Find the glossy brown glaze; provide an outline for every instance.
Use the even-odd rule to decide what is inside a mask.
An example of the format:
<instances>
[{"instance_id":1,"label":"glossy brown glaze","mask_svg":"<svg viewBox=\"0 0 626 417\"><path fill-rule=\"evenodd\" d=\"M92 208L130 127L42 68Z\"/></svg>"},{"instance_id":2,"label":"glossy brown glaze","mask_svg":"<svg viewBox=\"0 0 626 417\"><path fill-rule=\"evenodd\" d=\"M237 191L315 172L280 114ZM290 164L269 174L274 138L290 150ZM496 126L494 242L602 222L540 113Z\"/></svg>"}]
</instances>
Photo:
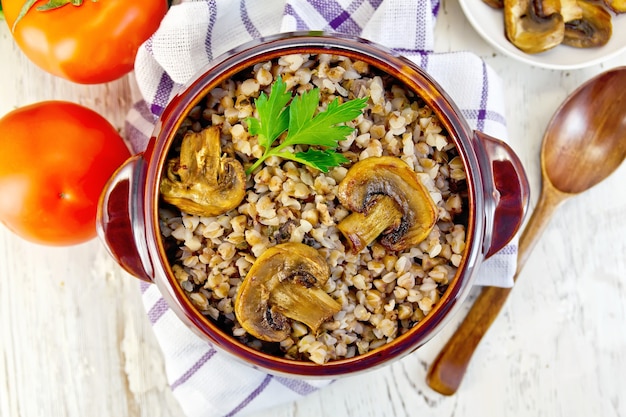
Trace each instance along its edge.
<instances>
[{"instance_id":1,"label":"glossy brown glaze","mask_svg":"<svg viewBox=\"0 0 626 417\"><path fill-rule=\"evenodd\" d=\"M509 183L500 179L493 180L501 175L515 175L513 182L520 184L528 183L516 156L506 147L499 153L503 161L511 161L517 168L511 171L494 170L495 155L490 155L481 138L475 137L458 109L441 87L417 66L389 50L363 40L340 36L325 36L319 33L284 34L254 41L219 58L178 94L164 110L153 136L141 159L145 164L136 165L128 180L131 188L126 196L122 191L107 198L122 198L121 206L128 205L126 210L117 210L122 216L125 211L131 220L123 224L134 229L124 233L124 240L136 242L137 247L134 251L108 236L107 230L118 230L103 224L105 243L117 245L111 251L124 267L142 278L153 278L172 310L195 332L221 349L250 365L275 373L296 376L341 376L373 368L397 359L419 347L432 337L448 320L452 312L460 307L461 302L467 295L479 266L493 242L490 230L489 241L484 244L486 217L490 216L489 227L493 226L494 213L502 206L496 195L507 192L503 188L494 193L494 188ZM468 217L466 250L456 276L428 317L415 325L411 330L382 347L350 359L333 361L320 366L312 362L295 361L260 352L242 344L219 329L216 324L199 313L181 289L173 275L160 234L158 221L159 183L169 148L184 117L210 90L235 74L258 63L292 53L334 53L361 60L393 76L417 93L438 115L442 124L453 140L466 167L468 191ZM521 191L517 197L519 205L517 224L521 223L527 199ZM503 228L498 245L505 244L518 229ZM134 224L133 217L142 221L141 228ZM135 264L127 259L135 257Z\"/></svg>"},{"instance_id":2,"label":"glossy brown glaze","mask_svg":"<svg viewBox=\"0 0 626 417\"><path fill-rule=\"evenodd\" d=\"M536 243L557 207L565 200L592 187L607 177L619 167L626 156L626 88L626 67L620 67L603 73L584 84L571 95L557 111L547 128L543 141L541 154L542 190L538 203L520 239L517 270L514 279L518 276ZM428 384L435 390L446 395L454 395L461 383L474 351L505 303L511 289L488 287L483 290L460 326L449 340L432 365L427 376Z\"/></svg>"},{"instance_id":3,"label":"glossy brown glaze","mask_svg":"<svg viewBox=\"0 0 626 417\"><path fill-rule=\"evenodd\" d=\"M501 141L477 131L475 135L483 145L491 167L494 197L496 201L490 245L486 255L488 257L498 252L507 244L520 228L529 204L530 194L530 185L524 173L522 163L509 146Z\"/></svg>"},{"instance_id":4,"label":"glossy brown glaze","mask_svg":"<svg viewBox=\"0 0 626 417\"><path fill-rule=\"evenodd\" d=\"M133 194L133 177L139 170L137 166L141 156L135 155L127 160L113 175L107 184L99 202L96 223L98 236L103 240L108 251L128 273L144 281L152 283L152 277L147 273L135 238L137 234L134 229L144 222L133 222L132 206Z\"/></svg>"}]
</instances>

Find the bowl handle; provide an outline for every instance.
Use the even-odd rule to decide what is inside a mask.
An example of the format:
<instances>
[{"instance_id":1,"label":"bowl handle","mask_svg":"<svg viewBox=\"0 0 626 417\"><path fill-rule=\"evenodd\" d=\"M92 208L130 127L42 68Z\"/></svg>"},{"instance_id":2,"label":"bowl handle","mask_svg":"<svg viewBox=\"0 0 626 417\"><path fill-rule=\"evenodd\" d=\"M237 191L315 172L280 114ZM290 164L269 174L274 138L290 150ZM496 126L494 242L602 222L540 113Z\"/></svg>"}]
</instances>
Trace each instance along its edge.
<instances>
[{"instance_id":1,"label":"bowl handle","mask_svg":"<svg viewBox=\"0 0 626 417\"><path fill-rule=\"evenodd\" d=\"M512 239L521 226L526 215L530 199L530 185L521 161L509 145L501 141L479 131L474 131L475 136L485 149L490 169L490 175L483 177L486 199L494 199L495 207L492 220L491 239L485 257L487 258L499 251Z\"/></svg>"},{"instance_id":2,"label":"bowl handle","mask_svg":"<svg viewBox=\"0 0 626 417\"><path fill-rule=\"evenodd\" d=\"M113 258L130 274L144 281L153 282L151 262L147 259L147 249L144 251L146 255L142 255L139 248L145 249L146 243L143 217L132 202L139 196L140 188L140 182L144 169L144 161L140 153L128 159L111 177L102 192L98 206L96 225L98 235Z\"/></svg>"}]
</instances>

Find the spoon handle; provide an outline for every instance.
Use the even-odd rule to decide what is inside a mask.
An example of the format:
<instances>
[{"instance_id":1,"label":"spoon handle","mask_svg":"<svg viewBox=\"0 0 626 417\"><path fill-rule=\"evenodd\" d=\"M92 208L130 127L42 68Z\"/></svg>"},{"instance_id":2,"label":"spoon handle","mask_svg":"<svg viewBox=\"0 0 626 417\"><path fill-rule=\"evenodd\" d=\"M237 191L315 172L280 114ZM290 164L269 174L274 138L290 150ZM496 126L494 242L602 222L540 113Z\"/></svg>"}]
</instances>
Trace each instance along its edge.
<instances>
[{"instance_id":1,"label":"spoon handle","mask_svg":"<svg viewBox=\"0 0 626 417\"><path fill-rule=\"evenodd\" d=\"M431 366L426 379L429 386L436 391L445 395L451 395L456 392L461 383L474 351L502 308L512 288L484 287L477 298L464 320L448 341ZM561 193L544 180L544 186L537 205L520 238L519 243L517 269L513 279L516 280L538 239L547 226L554 211L568 195Z\"/></svg>"}]
</instances>

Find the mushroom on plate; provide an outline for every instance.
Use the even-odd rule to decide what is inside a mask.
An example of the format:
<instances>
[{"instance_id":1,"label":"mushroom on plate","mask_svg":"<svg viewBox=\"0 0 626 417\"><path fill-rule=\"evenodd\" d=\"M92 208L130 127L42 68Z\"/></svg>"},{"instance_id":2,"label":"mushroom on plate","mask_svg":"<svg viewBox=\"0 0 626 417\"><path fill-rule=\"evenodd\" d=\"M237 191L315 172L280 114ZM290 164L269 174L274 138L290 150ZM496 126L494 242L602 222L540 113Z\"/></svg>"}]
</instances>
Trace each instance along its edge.
<instances>
[{"instance_id":1,"label":"mushroom on plate","mask_svg":"<svg viewBox=\"0 0 626 417\"><path fill-rule=\"evenodd\" d=\"M543 0L539 5L541 8L539 15L544 17L554 13L559 13L562 15L565 22L572 20L582 18L582 11L577 4L577 0ZM504 9L504 0L483 0L484 3L495 9Z\"/></svg>"},{"instance_id":2,"label":"mushroom on plate","mask_svg":"<svg viewBox=\"0 0 626 417\"><path fill-rule=\"evenodd\" d=\"M220 130L216 125L205 129L198 133L191 131L185 134L181 144L180 156L169 160L165 168L160 185L160 192L165 201L177 207L186 213L203 216L214 216L222 214L238 206L244 198L246 177L245 172L240 162L231 157L221 157Z\"/></svg>"},{"instance_id":3,"label":"mushroom on plate","mask_svg":"<svg viewBox=\"0 0 626 417\"><path fill-rule=\"evenodd\" d=\"M438 210L429 193L419 179L415 171L399 158L388 156L366 158L353 165L339 185L338 190L338 198L342 205L354 212L341 221L337 227L346 238L354 253L359 252L380 236L379 242L387 249L397 251L416 245L426 238L434 226L437 219Z\"/></svg>"},{"instance_id":4,"label":"mushroom on plate","mask_svg":"<svg viewBox=\"0 0 626 417\"><path fill-rule=\"evenodd\" d=\"M553 14L558 13L562 15L564 23L574 20L583 18L583 12L581 6L579 5L579 1L586 1L584 0L534 0L536 1L533 6L540 17L547 17Z\"/></svg>"},{"instance_id":5,"label":"mushroom on plate","mask_svg":"<svg viewBox=\"0 0 626 417\"><path fill-rule=\"evenodd\" d=\"M621 13L626 13L626 0L604 0L604 4L610 9L614 12L618 14Z\"/></svg>"},{"instance_id":6,"label":"mushroom on plate","mask_svg":"<svg viewBox=\"0 0 626 417\"><path fill-rule=\"evenodd\" d=\"M316 249L301 243L290 242L268 248L253 264L239 288L235 301L235 314L243 329L255 337L264 341L279 342L288 337L291 331L291 320L302 322L315 333L322 323L341 310L341 305L321 288L330 277L330 269L326 261Z\"/></svg>"},{"instance_id":7,"label":"mushroom on plate","mask_svg":"<svg viewBox=\"0 0 626 417\"><path fill-rule=\"evenodd\" d=\"M583 48L603 46L608 42L612 34L612 26L611 15L602 5L585 0L577 0L577 5L582 11L581 16L576 19L566 20L563 43L574 47Z\"/></svg>"},{"instance_id":8,"label":"mushroom on plate","mask_svg":"<svg viewBox=\"0 0 626 417\"><path fill-rule=\"evenodd\" d=\"M503 0L483 0L483 2L487 4L493 8L498 9L502 9L504 6Z\"/></svg>"},{"instance_id":9,"label":"mushroom on plate","mask_svg":"<svg viewBox=\"0 0 626 417\"><path fill-rule=\"evenodd\" d=\"M548 14L543 11L544 5L543 0L504 0L504 13L506 36L518 49L528 53L537 53L545 51L554 47L562 43L564 37L565 27L563 16L557 11L553 11L554 7L553 3L546 2L545 9L549 10Z\"/></svg>"}]
</instances>

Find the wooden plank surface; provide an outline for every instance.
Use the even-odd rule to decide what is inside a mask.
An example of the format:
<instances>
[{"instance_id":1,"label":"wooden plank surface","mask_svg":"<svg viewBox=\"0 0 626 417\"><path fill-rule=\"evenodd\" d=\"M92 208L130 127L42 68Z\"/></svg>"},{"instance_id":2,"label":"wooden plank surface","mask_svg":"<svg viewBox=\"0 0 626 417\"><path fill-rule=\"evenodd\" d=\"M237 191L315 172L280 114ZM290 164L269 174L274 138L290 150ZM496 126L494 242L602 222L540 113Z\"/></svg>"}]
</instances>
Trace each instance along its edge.
<instances>
[{"instance_id":1,"label":"wooden plank surface","mask_svg":"<svg viewBox=\"0 0 626 417\"><path fill-rule=\"evenodd\" d=\"M285 405L257 414L261 417L349 416L357 417L452 416L626 416L626 407L626 227L626 165L613 176L589 192L566 203L557 214L527 264L507 305L476 353L463 385L455 396L444 397L429 389L424 380L429 365L463 316L463 311L427 345L394 365L340 381L293 404ZM0 226L0 415L10 417L183 416L166 383L162 358L142 306L137 282L119 269L97 240L71 248L48 248L24 242ZM495 52L467 24L455 0L444 0L436 31L437 51L474 50L503 77L510 139L529 173L535 203L540 188L539 151L544 128L560 102L582 82L605 69L626 64L626 53L598 66L572 71L543 70L518 63ZM97 110L120 128L131 102L132 77L98 86L77 85L49 76L28 62L13 43L6 25L0 24L0 116L19 106L46 99L66 99Z\"/></svg>"}]
</instances>

